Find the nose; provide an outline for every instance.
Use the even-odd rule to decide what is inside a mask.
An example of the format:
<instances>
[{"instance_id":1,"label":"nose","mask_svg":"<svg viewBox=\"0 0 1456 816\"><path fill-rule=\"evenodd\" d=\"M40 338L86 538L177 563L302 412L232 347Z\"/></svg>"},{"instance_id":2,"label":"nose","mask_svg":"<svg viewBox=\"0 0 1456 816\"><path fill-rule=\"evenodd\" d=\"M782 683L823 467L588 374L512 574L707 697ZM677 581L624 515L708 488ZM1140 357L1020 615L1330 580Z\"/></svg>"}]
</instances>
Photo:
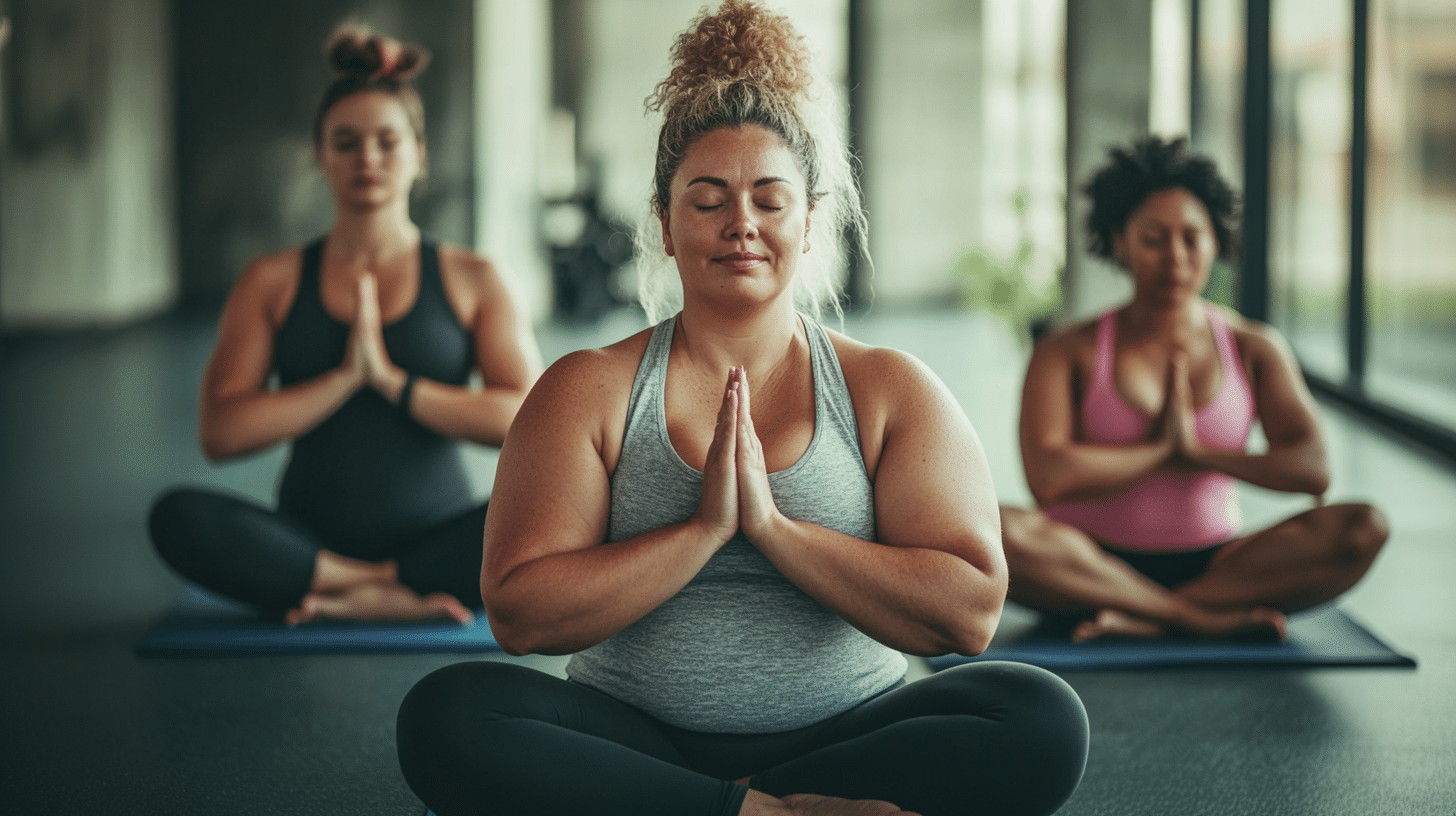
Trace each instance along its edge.
<instances>
[{"instance_id":1,"label":"nose","mask_svg":"<svg viewBox=\"0 0 1456 816\"><path fill-rule=\"evenodd\" d=\"M740 200L730 205L728 222L725 228L725 238L729 240L740 240L749 241L757 239L757 232L756 215L750 202Z\"/></svg>"},{"instance_id":2,"label":"nose","mask_svg":"<svg viewBox=\"0 0 1456 816\"><path fill-rule=\"evenodd\" d=\"M362 141L358 154L361 165L365 167L372 167L377 165L382 154L382 150L376 141L372 139L366 139Z\"/></svg>"}]
</instances>

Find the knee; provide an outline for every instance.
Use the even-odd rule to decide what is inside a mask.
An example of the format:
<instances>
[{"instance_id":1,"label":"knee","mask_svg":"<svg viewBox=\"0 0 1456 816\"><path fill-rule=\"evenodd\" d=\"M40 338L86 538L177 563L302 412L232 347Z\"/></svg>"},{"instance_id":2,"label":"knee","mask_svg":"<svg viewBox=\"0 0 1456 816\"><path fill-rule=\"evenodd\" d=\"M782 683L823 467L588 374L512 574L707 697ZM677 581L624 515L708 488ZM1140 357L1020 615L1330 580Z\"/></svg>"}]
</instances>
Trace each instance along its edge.
<instances>
[{"instance_id":1,"label":"knee","mask_svg":"<svg viewBox=\"0 0 1456 816\"><path fill-rule=\"evenodd\" d=\"M449 740L452 733L463 725L468 729L476 728L482 721L509 715L499 711L498 707L520 697L520 689L532 671L513 664L485 661L452 664L436 670L418 681L402 700L397 716L397 738L402 758L407 750L419 746L439 745ZM465 719L473 720L466 726Z\"/></svg>"},{"instance_id":2,"label":"knee","mask_svg":"<svg viewBox=\"0 0 1456 816\"><path fill-rule=\"evenodd\" d=\"M1088 717L1082 702L1074 689L1064 680L1050 671L1024 663L1008 661L980 661L939 673L964 700L961 712L972 712L989 702L996 713L988 716L1001 719L1012 733L1025 738L1023 744L1055 756L1061 756L1074 767L1078 779L1085 760L1089 735Z\"/></svg>"},{"instance_id":3,"label":"knee","mask_svg":"<svg viewBox=\"0 0 1456 816\"><path fill-rule=\"evenodd\" d=\"M1008 559L1042 556L1062 549L1053 545L1064 535L1063 526L1053 521L1040 511L1018 508L1002 507L1001 511L1002 539Z\"/></svg>"},{"instance_id":4,"label":"knee","mask_svg":"<svg viewBox=\"0 0 1456 816\"><path fill-rule=\"evenodd\" d=\"M1381 511L1369 504L1360 503L1339 505L1340 517L1339 531L1336 537L1336 546L1339 553L1350 561L1369 562L1376 557L1388 539L1390 530L1387 518Z\"/></svg>"},{"instance_id":5,"label":"knee","mask_svg":"<svg viewBox=\"0 0 1456 816\"><path fill-rule=\"evenodd\" d=\"M985 661L960 668L980 670L982 677L973 680L980 688L977 695L984 699L988 682L999 702L993 719L999 719L1004 730L1000 742L1000 765L1009 794L1023 805L1024 812L1051 813L1060 807L1078 787L1085 770L1089 746L1090 732L1086 709L1076 692L1066 681L1049 671L1027 664L1005 661Z\"/></svg>"},{"instance_id":6,"label":"knee","mask_svg":"<svg viewBox=\"0 0 1456 816\"><path fill-rule=\"evenodd\" d=\"M189 532L196 529L200 520L205 514L198 506L206 502L207 494L188 489L174 489L164 493L153 502L148 513L148 530L152 544L161 557L169 563L175 563L179 549L190 537Z\"/></svg>"}]
</instances>

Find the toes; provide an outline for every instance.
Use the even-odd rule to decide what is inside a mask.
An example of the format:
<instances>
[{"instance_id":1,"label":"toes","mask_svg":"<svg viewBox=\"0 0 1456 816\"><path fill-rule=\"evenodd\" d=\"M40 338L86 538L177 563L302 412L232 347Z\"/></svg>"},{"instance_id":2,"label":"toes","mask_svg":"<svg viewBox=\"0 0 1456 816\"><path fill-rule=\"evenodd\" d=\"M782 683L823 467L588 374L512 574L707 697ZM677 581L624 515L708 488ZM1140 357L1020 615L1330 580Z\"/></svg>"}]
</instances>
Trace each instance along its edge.
<instances>
[{"instance_id":1,"label":"toes","mask_svg":"<svg viewBox=\"0 0 1456 816\"><path fill-rule=\"evenodd\" d=\"M446 616L455 620L463 625L470 625L474 620L474 614L453 596L445 593L433 593L425 598L426 604L444 612Z\"/></svg>"}]
</instances>

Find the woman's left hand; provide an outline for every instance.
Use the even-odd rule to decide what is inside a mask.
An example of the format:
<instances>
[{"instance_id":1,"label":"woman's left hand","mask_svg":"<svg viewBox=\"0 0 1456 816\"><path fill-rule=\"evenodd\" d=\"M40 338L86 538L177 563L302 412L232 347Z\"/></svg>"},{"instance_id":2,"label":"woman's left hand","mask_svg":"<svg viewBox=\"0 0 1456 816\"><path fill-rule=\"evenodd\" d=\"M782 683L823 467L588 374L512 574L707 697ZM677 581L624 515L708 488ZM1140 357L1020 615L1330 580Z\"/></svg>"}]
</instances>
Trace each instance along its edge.
<instances>
[{"instance_id":1,"label":"woman's left hand","mask_svg":"<svg viewBox=\"0 0 1456 816\"><path fill-rule=\"evenodd\" d=\"M1178 351L1170 359L1164 420L1166 424L1165 432L1172 440L1176 464L1196 465L1203 446L1197 435L1195 411L1186 355Z\"/></svg>"},{"instance_id":2,"label":"woman's left hand","mask_svg":"<svg viewBox=\"0 0 1456 816\"><path fill-rule=\"evenodd\" d=\"M744 535L751 541L757 542L761 536L768 534L780 515L770 488L762 445L754 429L752 420L748 380L745 368L734 368L734 387L737 393L736 450L735 462L738 482L739 526Z\"/></svg>"},{"instance_id":3,"label":"woman's left hand","mask_svg":"<svg viewBox=\"0 0 1456 816\"><path fill-rule=\"evenodd\" d=\"M367 384L392 402L398 401L406 377L405 372L390 360L383 338L376 280L372 274L365 274L360 279L358 287L359 306L349 340L357 357L362 361Z\"/></svg>"}]
</instances>

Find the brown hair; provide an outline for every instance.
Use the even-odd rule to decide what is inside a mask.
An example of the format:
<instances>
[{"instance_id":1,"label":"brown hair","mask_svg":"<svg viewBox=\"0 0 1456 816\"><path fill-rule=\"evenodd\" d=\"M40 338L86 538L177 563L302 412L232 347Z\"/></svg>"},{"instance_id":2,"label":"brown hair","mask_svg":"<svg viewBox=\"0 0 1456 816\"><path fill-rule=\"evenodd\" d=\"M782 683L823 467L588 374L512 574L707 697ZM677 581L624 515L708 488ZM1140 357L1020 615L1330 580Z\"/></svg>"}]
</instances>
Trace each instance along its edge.
<instances>
[{"instance_id":1,"label":"brown hair","mask_svg":"<svg viewBox=\"0 0 1456 816\"><path fill-rule=\"evenodd\" d=\"M718 129L757 125L780 136L805 177L807 198L813 213L810 226L811 247L793 282L798 306L816 314L826 304L838 312L845 233L852 235L864 260L868 262L867 229L850 154L842 143L843 111L833 89L815 82L810 51L787 17L771 12L752 0L724 0L716 13L703 12L678 36L671 53L673 68L645 101L648 111L664 113L656 153L650 215L639 227L636 240L639 252L639 298L650 317L666 316L680 296L662 248L658 220L669 210L672 181L689 148L707 133Z\"/></svg>"},{"instance_id":2,"label":"brown hair","mask_svg":"<svg viewBox=\"0 0 1456 816\"><path fill-rule=\"evenodd\" d=\"M786 17L771 13L747 0L726 0L715 15L704 14L678 37L671 55L674 67L646 101L647 110L664 112L664 121L659 136L654 177L653 207L661 214L669 205L671 181L688 148L706 133L719 128L756 124L778 134L789 148L805 176L811 203L815 200L818 180L816 146L797 113L798 102L807 96L811 79L809 51Z\"/></svg>"},{"instance_id":3,"label":"brown hair","mask_svg":"<svg viewBox=\"0 0 1456 816\"><path fill-rule=\"evenodd\" d=\"M412 81L429 63L429 52L419 47L376 34L366 26L350 20L338 26L327 40L324 50L327 60L337 76L327 88L317 109L313 124L314 145L322 145L324 120L329 110L339 101L354 94L369 91L382 92L396 97L403 107L418 143L425 144L423 103Z\"/></svg>"}]
</instances>

